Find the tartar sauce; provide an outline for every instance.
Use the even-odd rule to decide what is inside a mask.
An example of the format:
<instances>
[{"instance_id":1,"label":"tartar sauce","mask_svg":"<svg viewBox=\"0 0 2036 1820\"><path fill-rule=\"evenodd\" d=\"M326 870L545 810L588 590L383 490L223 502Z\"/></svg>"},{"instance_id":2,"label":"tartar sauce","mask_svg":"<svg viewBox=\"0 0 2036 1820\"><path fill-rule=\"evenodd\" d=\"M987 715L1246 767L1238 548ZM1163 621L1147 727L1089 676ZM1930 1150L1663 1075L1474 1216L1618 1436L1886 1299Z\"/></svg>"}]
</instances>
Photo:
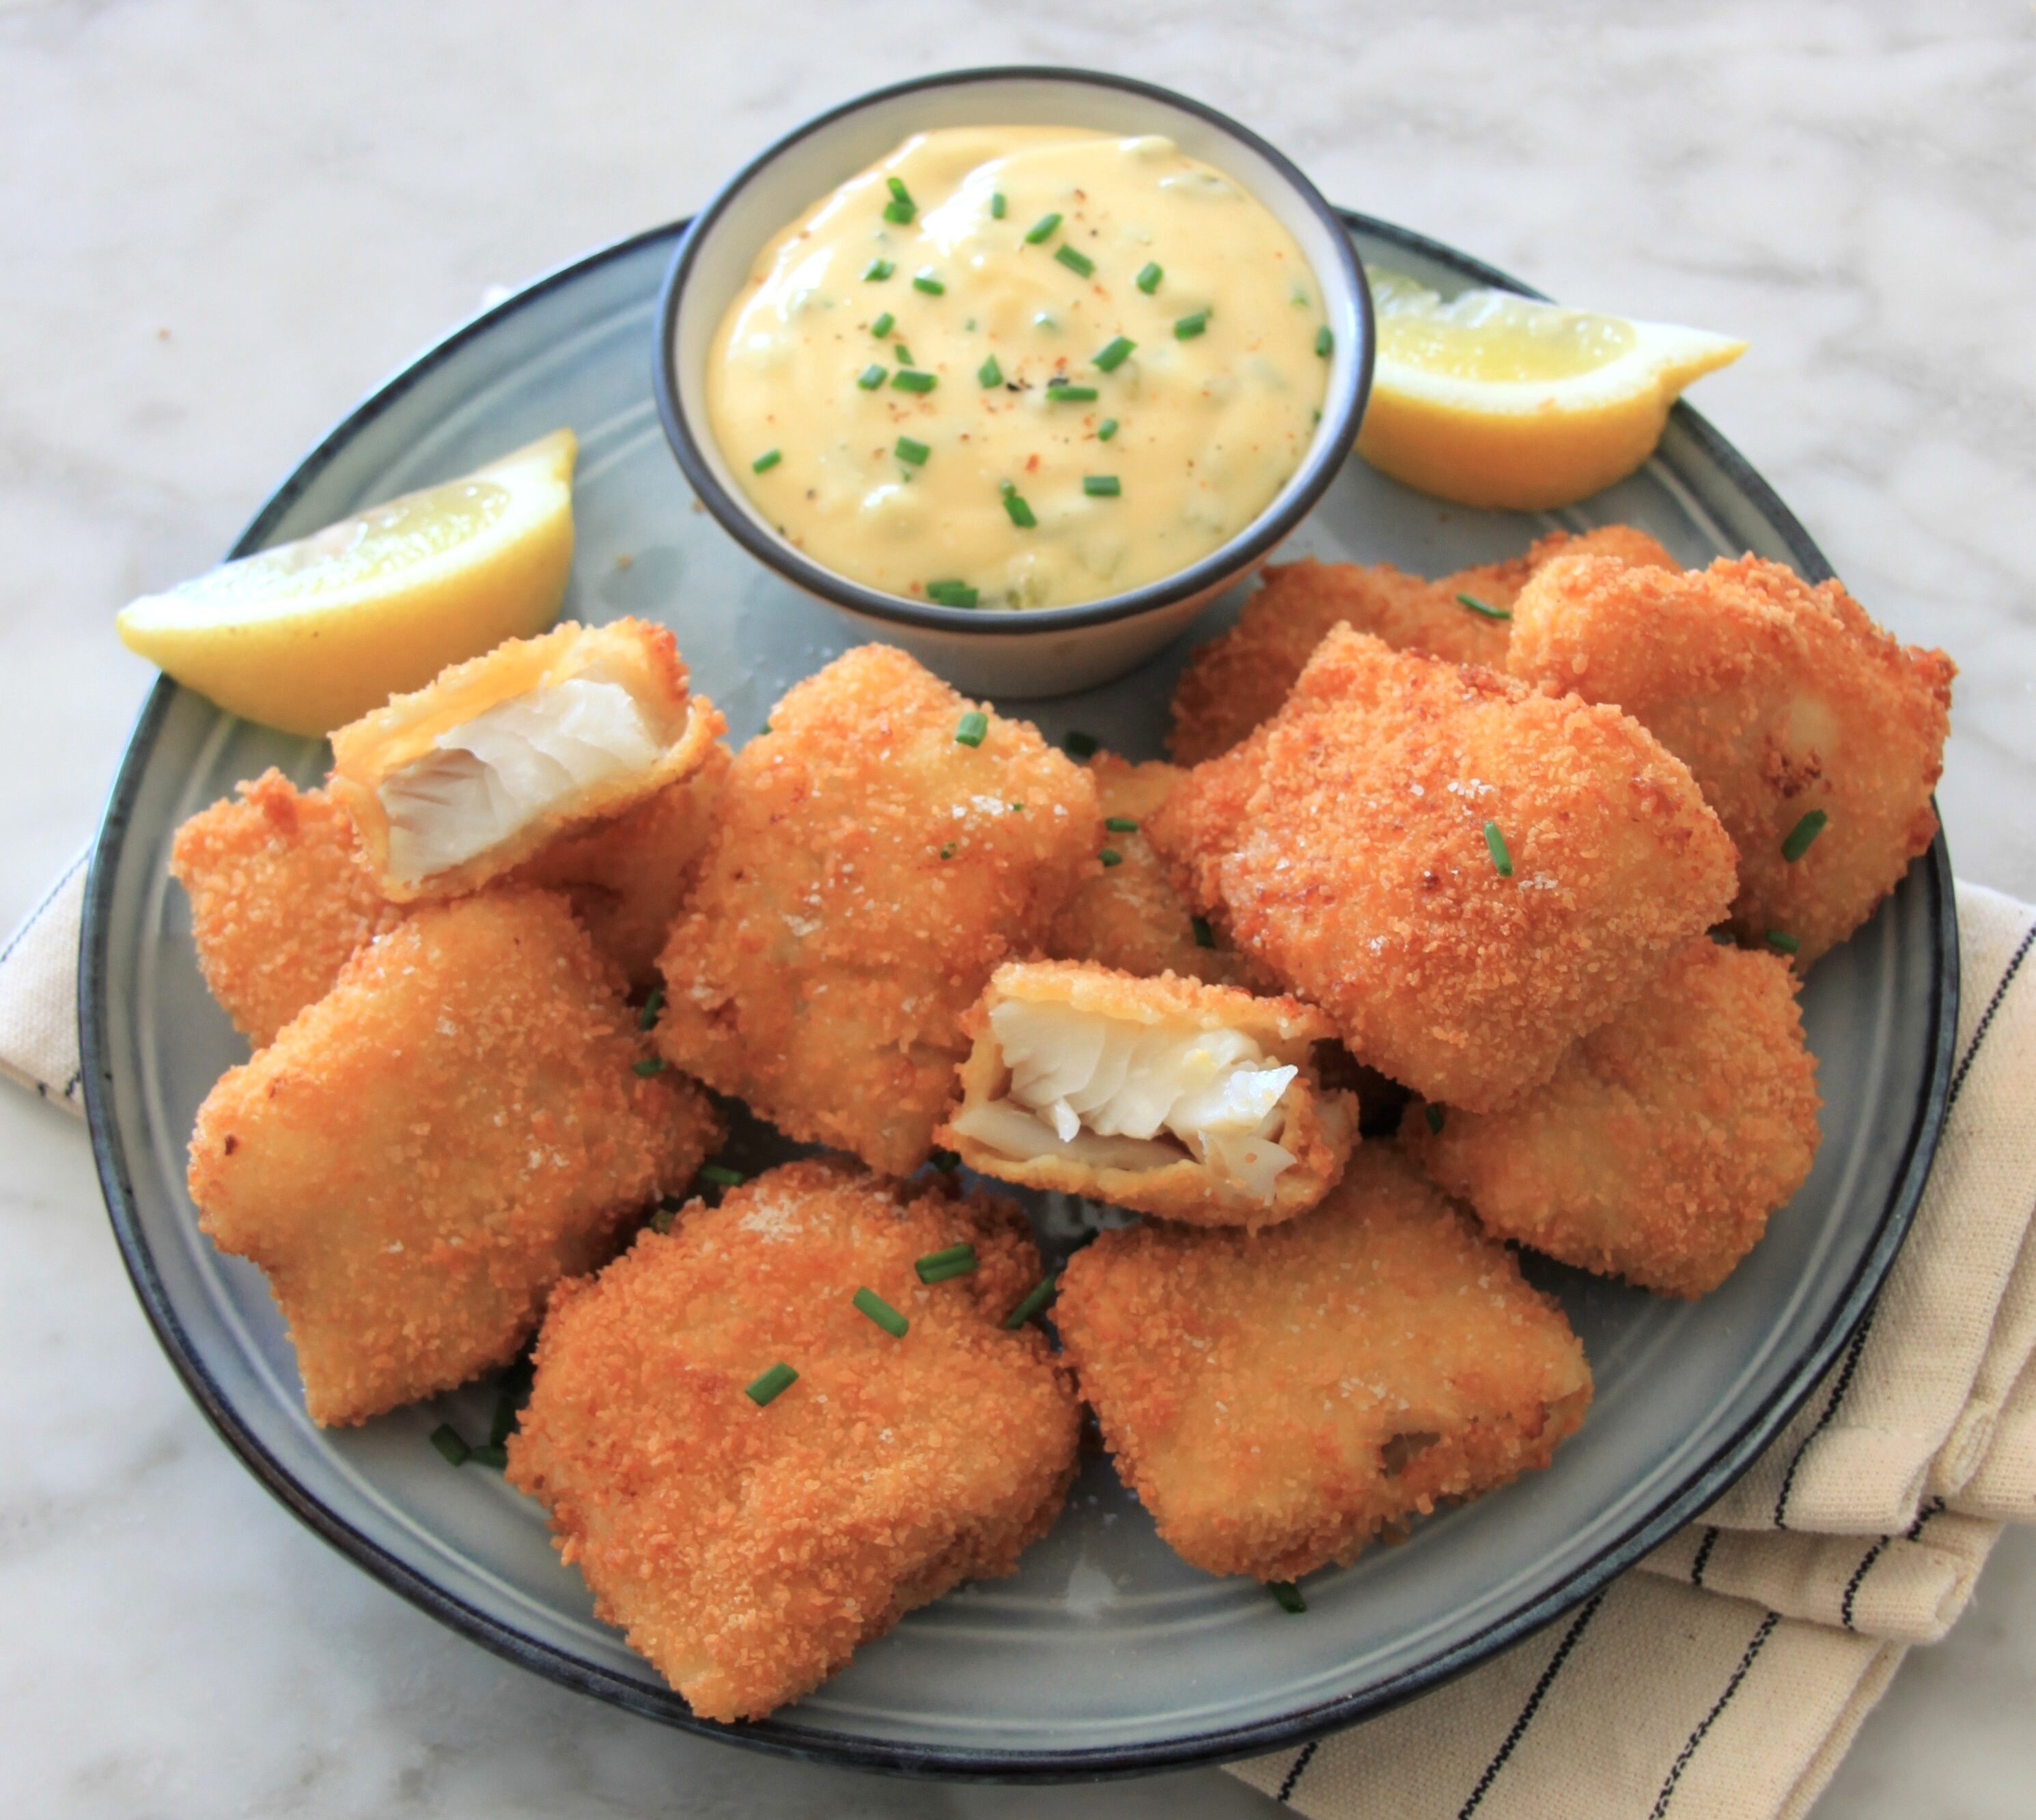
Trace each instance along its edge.
<instances>
[{"instance_id":1,"label":"tartar sauce","mask_svg":"<svg viewBox=\"0 0 2036 1820\"><path fill-rule=\"evenodd\" d=\"M767 244L718 329L707 372L710 418L718 446L760 514L813 561L869 587L907 597L982 608L1034 608L1083 602L1170 575L1213 551L1258 516L1301 463L1318 420L1333 348L1318 281L1295 240L1263 204L1161 137L1121 138L1058 126L948 129L917 135L820 202Z\"/></svg>"}]
</instances>

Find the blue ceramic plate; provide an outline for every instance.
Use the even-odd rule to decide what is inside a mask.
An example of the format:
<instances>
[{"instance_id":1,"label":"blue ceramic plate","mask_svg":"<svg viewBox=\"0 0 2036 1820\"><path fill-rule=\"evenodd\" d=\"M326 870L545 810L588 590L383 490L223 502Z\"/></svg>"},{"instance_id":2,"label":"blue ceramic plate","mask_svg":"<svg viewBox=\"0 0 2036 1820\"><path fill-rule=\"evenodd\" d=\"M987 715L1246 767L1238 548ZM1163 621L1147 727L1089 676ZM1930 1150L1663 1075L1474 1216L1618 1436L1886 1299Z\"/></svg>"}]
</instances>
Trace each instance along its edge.
<instances>
[{"instance_id":1,"label":"blue ceramic plate","mask_svg":"<svg viewBox=\"0 0 2036 1820\"><path fill-rule=\"evenodd\" d=\"M583 1582L549 1549L541 1512L483 1468L449 1468L426 1439L441 1419L484 1429L491 1394L478 1388L346 1431L320 1432L304 1416L290 1348L259 1274L202 1239L184 1189L185 1140L205 1091L245 1051L197 974L185 902L165 872L178 822L272 763L305 784L322 774L324 749L232 718L165 682L148 702L113 790L89 884L81 997L87 1106L111 1218L141 1301L172 1362L230 1446L306 1522L402 1595L511 1660L652 1717L777 1751L926 1774L1071 1777L1239 1757L1352 1721L1431 1685L1550 1621L1712 1501L1805 1396L1865 1306L1902 1238L1939 1134L1955 1024L1958 967L1949 864L1941 840L1861 933L1819 965L1804 998L1826 1103L1823 1144L1810 1181L1719 1294L1685 1306L1555 1269L1541 1270L1585 1341L1598 1387L1589 1420L1548 1471L1422 1524L1410 1543L1310 1580L1306 1618L1287 1617L1252 1583L1208 1578L1172 1556L1101 1459L1088 1464L1061 1522L1012 1579L966 1589L912 1616L812 1696L755 1725L704 1726L592 1612ZM300 535L368 503L462 472L562 424L579 433L578 552L565 612L596 622L632 612L670 624L697 680L745 738L782 691L850 642L840 623L744 555L690 498L660 432L650 384L654 303L677 229L629 240L554 273L461 328L368 400L312 452L256 517L235 554ZM1690 564L1747 548L1821 579L1829 571L1798 523L1699 416L1679 405L1657 457L1635 477L1570 512L1531 519L1448 508L1350 463L1288 548L1438 573L1513 553L1544 529L1623 520L1646 529ZM1235 612L1234 596L1145 669L1092 694L1026 705L1050 735L1082 729L1137 757L1157 754L1168 694L1186 648ZM1413 270L1446 292L1502 275L1383 223L1350 217L1361 254ZM1040 1201L1034 1209L1050 1248L1077 1230L1079 1209Z\"/></svg>"}]
</instances>

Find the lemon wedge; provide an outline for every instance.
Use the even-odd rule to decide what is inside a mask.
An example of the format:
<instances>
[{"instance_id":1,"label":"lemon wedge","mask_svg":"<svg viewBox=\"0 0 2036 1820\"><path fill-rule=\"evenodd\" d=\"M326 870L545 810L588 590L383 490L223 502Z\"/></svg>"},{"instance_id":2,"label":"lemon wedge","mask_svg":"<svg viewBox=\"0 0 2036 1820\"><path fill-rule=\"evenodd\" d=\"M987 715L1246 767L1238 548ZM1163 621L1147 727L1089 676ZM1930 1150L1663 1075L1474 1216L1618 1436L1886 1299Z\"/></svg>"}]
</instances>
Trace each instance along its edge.
<instances>
[{"instance_id":1,"label":"lemon wedge","mask_svg":"<svg viewBox=\"0 0 2036 1820\"><path fill-rule=\"evenodd\" d=\"M304 538L223 565L164 593L138 598L119 613L116 628L124 645L231 712L296 734L322 735L381 705L393 694L420 688L448 665L480 655L508 638L535 635L557 616L574 550L571 481L578 445L571 431L561 429L465 477L378 505Z\"/></svg>"},{"instance_id":2,"label":"lemon wedge","mask_svg":"<svg viewBox=\"0 0 2036 1820\"><path fill-rule=\"evenodd\" d=\"M1448 300L1399 272L1373 268L1369 273L1378 328L1374 379L1357 447L1372 465L1419 490L1469 506L1529 510L1565 506L1608 486L1638 468L1656 447L1674 399L1695 379L1736 359L1747 344L1706 331L1569 309L1488 289L1469 290Z\"/></svg>"}]
</instances>

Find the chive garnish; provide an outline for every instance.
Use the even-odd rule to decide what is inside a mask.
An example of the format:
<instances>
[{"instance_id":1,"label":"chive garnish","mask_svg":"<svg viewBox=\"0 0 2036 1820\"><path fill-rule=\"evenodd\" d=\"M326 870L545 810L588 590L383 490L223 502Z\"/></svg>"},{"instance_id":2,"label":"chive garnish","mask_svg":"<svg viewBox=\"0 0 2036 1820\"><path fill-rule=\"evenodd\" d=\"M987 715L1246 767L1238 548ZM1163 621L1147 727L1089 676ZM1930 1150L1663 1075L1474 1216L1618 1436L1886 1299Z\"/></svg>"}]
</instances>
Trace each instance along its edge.
<instances>
[{"instance_id":1,"label":"chive garnish","mask_svg":"<svg viewBox=\"0 0 2036 1820\"><path fill-rule=\"evenodd\" d=\"M944 295L945 284L929 271L923 270L914 276L911 281L913 288L926 294L934 296Z\"/></svg>"},{"instance_id":2,"label":"chive garnish","mask_svg":"<svg viewBox=\"0 0 2036 1820\"><path fill-rule=\"evenodd\" d=\"M987 714L978 709L965 712L958 722L954 736L955 742L979 748L986 737L989 725Z\"/></svg>"},{"instance_id":3,"label":"chive garnish","mask_svg":"<svg viewBox=\"0 0 2036 1820\"><path fill-rule=\"evenodd\" d=\"M1096 434L1099 440L1107 442L1116 434L1118 428L1118 421L1113 418L1106 420L1098 428Z\"/></svg>"},{"instance_id":4,"label":"chive garnish","mask_svg":"<svg viewBox=\"0 0 2036 1820\"><path fill-rule=\"evenodd\" d=\"M993 389L1003 384L1003 376L999 364L993 355L986 358L977 371L977 375L980 386L984 389Z\"/></svg>"},{"instance_id":5,"label":"chive garnish","mask_svg":"<svg viewBox=\"0 0 2036 1820\"><path fill-rule=\"evenodd\" d=\"M930 1285L975 1271L978 1262L972 1244L962 1242L921 1257L915 1262L914 1268L922 1282Z\"/></svg>"},{"instance_id":6,"label":"chive garnish","mask_svg":"<svg viewBox=\"0 0 2036 1820\"><path fill-rule=\"evenodd\" d=\"M1046 396L1049 402L1080 402L1093 401L1099 396L1095 387L1058 382L1050 382L1046 389Z\"/></svg>"},{"instance_id":7,"label":"chive garnish","mask_svg":"<svg viewBox=\"0 0 2036 1820\"><path fill-rule=\"evenodd\" d=\"M880 339L888 334L895 324L895 318L892 313L887 311L879 315L871 324L871 333Z\"/></svg>"},{"instance_id":8,"label":"chive garnish","mask_svg":"<svg viewBox=\"0 0 2036 1820\"><path fill-rule=\"evenodd\" d=\"M1114 371L1133 352L1136 343L1121 334L1114 338L1093 357L1093 364L1099 369L1107 372Z\"/></svg>"},{"instance_id":9,"label":"chive garnish","mask_svg":"<svg viewBox=\"0 0 2036 1820\"><path fill-rule=\"evenodd\" d=\"M472 1447L469 1451L469 1458L473 1463L500 1470L507 1464L506 1448L500 1445L483 1445Z\"/></svg>"},{"instance_id":10,"label":"chive garnish","mask_svg":"<svg viewBox=\"0 0 2036 1820\"><path fill-rule=\"evenodd\" d=\"M895 262L879 258L873 259L865 269L862 276L864 281L880 281L888 279L895 270Z\"/></svg>"},{"instance_id":11,"label":"chive garnish","mask_svg":"<svg viewBox=\"0 0 2036 1820\"><path fill-rule=\"evenodd\" d=\"M1058 1286L1058 1278L1050 1275L1043 1279L1014 1307L1001 1324L1005 1329L1014 1331L1022 1327L1044 1309L1054 1296Z\"/></svg>"},{"instance_id":12,"label":"chive garnish","mask_svg":"<svg viewBox=\"0 0 2036 1820\"><path fill-rule=\"evenodd\" d=\"M451 1425L441 1423L429 1437L432 1445L449 1464L455 1467L464 1464L471 1456L473 1451L461 1435Z\"/></svg>"},{"instance_id":13,"label":"chive garnish","mask_svg":"<svg viewBox=\"0 0 2036 1820\"><path fill-rule=\"evenodd\" d=\"M886 204L883 212L884 218L888 221L899 224L907 224L911 222L916 212L913 205L908 202L901 202L895 198Z\"/></svg>"},{"instance_id":14,"label":"chive garnish","mask_svg":"<svg viewBox=\"0 0 2036 1820\"><path fill-rule=\"evenodd\" d=\"M1793 864L1803 857L1827 823L1828 816L1822 809L1812 809L1801 817L1783 842L1781 850L1785 861Z\"/></svg>"},{"instance_id":15,"label":"chive garnish","mask_svg":"<svg viewBox=\"0 0 2036 1820\"><path fill-rule=\"evenodd\" d=\"M1496 608L1467 593L1459 593L1454 597L1457 603L1483 617L1493 621L1510 621L1514 616L1510 610Z\"/></svg>"},{"instance_id":16,"label":"chive garnish","mask_svg":"<svg viewBox=\"0 0 2036 1820\"><path fill-rule=\"evenodd\" d=\"M894 175L886 178L887 188L893 199L909 207L915 206L909 191L901 179Z\"/></svg>"},{"instance_id":17,"label":"chive garnish","mask_svg":"<svg viewBox=\"0 0 2036 1820\"><path fill-rule=\"evenodd\" d=\"M661 1073L667 1064L662 1057L651 1057L639 1060L632 1064L632 1072L639 1077L648 1078Z\"/></svg>"},{"instance_id":18,"label":"chive garnish","mask_svg":"<svg viewBox=\"0 0 2036 1820\"><path fill-rule=\"evenodd\" d=\"M647 1031L653 1027L665 999L665 989L661 985L652 988L639 1012L637 1026L640 1031Z\"/></svg>"},{"instance_id":19,"label":"chive garnish","mask_svg":"<svg viewBox=\"0 0 2036 1820\"><path fill-rule=\"evenodd\" d=\"M934 1147L929 1154L929 1161L933 1167L944 1173L952 1173L959 1167L961 1160L959 1153L945 1148Z\"/></svg>"},{"instance_id":20,"label":"chive garnish","mask_svg":"<svg viewBox=\"0 0 2036 1820\"><path fill-rule=\"evenodd\" d=\"M1072 731L1065 735L1062 742L1066 752L1077 759L1086 759L1094 755L1099 748L1099 742L1092 736L1081 731Z\"/></svg>"},{"instance_id":21,"label":"chive garnish","mask_svg":"<svg viewBox=\"0 0 2036 1820\"><path fill-rule=\"evenodd\" d=\"M1800 944L1797 937L1782 931L1771 929L1765 933L1764 940L1769 947L1785 954L1793 955L1799 951Z\"/></svg>"},{"instance_id":22,"label":"chive garnish","mask_svg":"<svg viewBox=\"0 0 2036 1820\"><path fill-rule=\"evenodd\" d=\"M1498 875L1502 878L1511 877L1514 870L1513 863L1502 833L1495 822L1487 821L1483 827L1484 836Z\"/></svg>"},{"instance_id":23,"label":"chive garnish","mask_svg":"<svg viewBox=\"0 0 2036 1820\"><path fill-rule=\"evenodd\" d=\"M782 451L774 447L760 455L752 463L753 473L760 474L779 465L782 459Z\"/></svg>"},{"instance_id":24,"label":"chive garnish","mask_svg":"<svg viewBox=\"0 0 2036 1820\"><path fill-rule=\"evenodd\" d=\"M929 598L938 604L960 608L974 608L978 605L978 590L958 578L938 580L928 582L926 591Z\"/></svg>"},{"instance_id":25,"label":"chive garnish","mask_svg":"<svg viewBox=\"0 0 2036 1820\"><path fill-rule=\"evenodd\" d=\"M1026 243L1036 245L1043 243L1059 224L1062 218L1059 213L1050 213L1042 217L1024 236Z\"/></svg>"},{"instance_id":26,"label":"chive garnish","mask_svg":"<svg viewBox=\"0 0 2036 1820\"><path fill-rule=\"evenodd\" d=\"M950 841L943 844L939 851L938 857L943 861L951 859L956 850L956 842Z\"/></svg>"},{"instance_id":27,"label":"chive garnish","mask_svg":"<svg viewBox=\"0 0 2036 1820\"><path fill-rule=\"evenodd\" d=\"M887 371L881 364L873 363L864 369L858 377L856 383L860 389L873 391L882 385Z\"/></svg>"},{"instance_id":28,"label":"chive garnish","mask_svg":"<svg viewBox=\"0 0 2036 1820\"><path fill-rule=\"evenodd\" d=\"M701 1165L697 1172L698 1178L702 1181L725 1188L740 1185L745 1179L742 1173L722 1165L711 1162Z\"/></svg>"},{"instance_id":29,"label":"chive garnish","mask_svg":"<svg viewBox=\"0 0 2036 1820\"><path fill-rule=\"evenodd\" d=\"M1054 256L1057 261L1084 277L1092 276L1095 269L1093 261L1070 245L1064 243L1056 249Z\"/></svg>"},{"instance_id":30,"label":"chive garnish","mask_svg":"<svg viewBox=\"0 0 2036 1820\"><path fill-rule=\"evenodd\" d=\"M1290 1615L1303 1615L1308 1608L1299 1588L1292 1581L1272 1581L1266 1583L1266 1589L1283 1611Z\"/></svg>"},{"instance_id":31,"label":"chive garnish","mask_svg":"<svg viewBox=\"0 0 2036 1820\"><path fill-rule=\"evenodd\" d=\"M1116 833L1132 833L1138 831L1140 824L1136 820L1118 816L1107 817L1103 824L1107 831Z\"/></svg>"},{"instance_id":32,"label":"chive garnish","mask_svg":"<svg viewBox=\"0 0 2036 1820\"><path fill-rule=\"evenodd\" d=\"M1107 848L1100 851L1098 857L1102 865L1107 869L1122 864L1122 855L1115 850Z\"/></svg>"},{"instance_id":33,"label":"chive garnish","mask_svg":"<svg viewBox=\"0 0 2036 1820\"><path fill-rule=\"evenodd\" d=\"M1082 480L1082 489L1085 496L1092 497L1116 497L1121 495L1121 483L1118 477L1113 475L1084 475Z\"/></svg>"},{"instance_id":34,"label":"chive garnish","mask_svg":"<svg viewBox=\"0 0 2036 1820\"><path fill-rule=\"evenodd\" d=\"M1156 262L1148 262L1137 273L1135 281L1137 288L1148 296L1152 295L1156 290L1163 276L1163 268Z\"/></svg>"},{"instance_id":35,"label":"chive garnish","mask_svg":"<svg viewBox=\"0 0 2036 1820\"><path fill-rule=\"evenodd\" d=\"M798 1373L781 1360L775 1363L745 1387L745 1393L760 1407L766 1406L797 1381Z\"/></svg>"},{"instance_id":36,"label":"chive garnish","mask_svg":"<svg viewBox=\"0 0 2036 1820\"><path fill-rule=\"evenodd\" d=\"M1430 1102L1424 1106L1424 1119L1431 1134L1439 1135L1443 1129L1445 1121L1445 1109L1440 1105Z\"/></svg>"},{"instance_id":37,"label":"chive garnish","mask_svg":"<svg viewBox=\"0 0 2036 1820\"><path fill-rule=\"evenodd\" d=\"M892 375L891 382L893 388L914 394L926 394L935 389L937 383L937 375L926 371L902 368Z\"/></svg>"},{"instance_id":38,"label":"chive garnish","mask_svg":"<svg viewBox=\"0 0 2036 1820\"><path fill-rule=\"evenodd\" d=\"M865 1285L858 1288L852 1298L852 1305L873 1323L895 1338L903 1339L909 1330L909 1320Z\"/></svg>"},{"instance_id":39,"label":"chive garnish","mask_svg":"<svg viewBox=\"0 0 2036 1820\"><path fill-rule=\"evenodd\" d=\"M1001 192L993 192L990 200L990 214L993 219L1003 219L1007 213L1007 199Z\"/></svg>"},{"instance_id":40,"label":"chive garnish","mask_svg":"<svg viewBox=\"0 0 2036 1820\"><path fill-rule=\"evenodd\" d=\"M1216 945L1212 927L1207 919L1198 915L1190 917L1191 927L1196 946L1212 950Z\"/></svg>"},{"instance_id":41,"label":"chive garnish","mask_svg":"<svg viewBox=\"0 0 2036 1820\"><path fill-rule=\"evenodd\" d=\"M914 358L908 347L901 341L893 344L893 354L901 366L910 367L914 364Z\"/></svg>"},{"instance_id":42,"label":"chive garnish","mask_svg":"<svg viewBox=\"0 0 2036 1820\"><path fill-rule=\"evenodd\" d=\"M1212 312L1206 308L1175 320L1173 331L1176 338L1183 340L1201 336L1205 330Z\"/></svg>"},{"instance_id":43,"label":"chive garnish","mask_svg":"<svg viewBox=\"0 0 2036 1820\"><path fill-rule=\"evenodd\" d=\"M1027 503L1016 491L1012 483L1005 482L1001 488L1002 504L1012 523L1020 529L1036 528L1036 518Z\"/></svg>"},{"instance_id":44,"label":"chive garnish","mask_svg":"<svg viewBox=\"0 0 2036 1820\"><path fill-rule=\"evenodd\" d=\"M913 439L900 435L894 445L894 452L899 459L914 466L923 465L929 457L930 450L928 446Z\"/></svg>"},{"instance_id":45,"label":"chive garnish","mask_svg":"<svg viewBox=\"0 0 2036 1820\"><path fill-rule=\"evenodd\" d=\"M1314 351L1318 356L1326 358L1332 353L1333 347L1333 334L1326 324L1318 328L1314 341Z\"/></svg>"},{"instance_id":46,"label":"chive garnish","mask_svg":"<svg viewBox=\"0 0 2036 1820\"><path fill-rule=\"evenodd\" d=\"M671 1207L661 1207L651 1217L649 1224L652 1231L661 1235L668 1234L671 1230L675 1222L676 1209Z\"/></svg>"}]
</instances>

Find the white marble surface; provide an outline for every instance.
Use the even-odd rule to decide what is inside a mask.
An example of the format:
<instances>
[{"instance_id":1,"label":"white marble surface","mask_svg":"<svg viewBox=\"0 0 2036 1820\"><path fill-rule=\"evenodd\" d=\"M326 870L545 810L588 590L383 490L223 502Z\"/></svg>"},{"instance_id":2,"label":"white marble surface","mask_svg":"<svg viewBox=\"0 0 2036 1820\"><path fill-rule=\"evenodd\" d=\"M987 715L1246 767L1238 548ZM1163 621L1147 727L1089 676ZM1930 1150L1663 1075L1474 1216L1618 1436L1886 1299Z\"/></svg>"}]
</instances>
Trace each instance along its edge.
<instances>
[{"instance_id":1,"label":"white marble surface","mask_svg":"<svg viewBox=\"0 0 2036 1820\"><path fill-rule=\"evenodd\" d=\"M222 0L0 0L0 927L85 838L149 673L111 639L114 608L214 559L270 485L350 401L499 284L697 205L733 163L822 104L914 70L993 60L1062 61L1141 73L1212 100L1285 145L1335 198L1457 242L1568 298L1740 332L1753 350L1698 399L1794 505L1857 593L1904 636L1944 644L1963 665L1941 802L1961 873L2036 897L2036 560L2025 507L2036 476L2036 187L2030 180L2036 14L2028 6L1391 6L1024 4L776 5L231 5ZM1269 1804L1215 1773L1059 1795L904 1785L794 1769L660 1732L500 1665L380 1590L300 1528L228 1458L173 1381L125 1287L78 1129L48 1107L0 1096L0 1764L11 1810L40 1815L446 1814L1251 1814ZM1819 1812L1857 1817L2026 1814L2036 1747L2036 1536L2005 1541L1953 1638L1911 1659Z\"/></svg>"}]
</instances>

